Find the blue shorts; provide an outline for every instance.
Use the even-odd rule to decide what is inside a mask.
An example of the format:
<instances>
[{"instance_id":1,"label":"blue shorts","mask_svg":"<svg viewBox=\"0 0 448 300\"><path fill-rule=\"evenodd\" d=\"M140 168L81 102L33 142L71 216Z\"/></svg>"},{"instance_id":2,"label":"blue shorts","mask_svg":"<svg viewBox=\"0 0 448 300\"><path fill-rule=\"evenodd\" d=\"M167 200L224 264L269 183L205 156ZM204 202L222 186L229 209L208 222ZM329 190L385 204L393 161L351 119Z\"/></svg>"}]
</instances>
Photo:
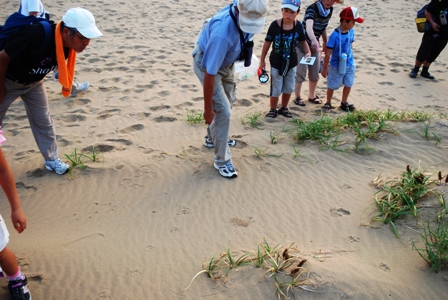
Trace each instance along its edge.
<instances>
[{"instance_id":1,"label":"blue shorts","mask_svg":"<svg viewBox=\"0 0 448 300\"><path fill-rule=\"evenodd\" d=\"M298 67L293 67L295 68L290 69L285 77L284 77L279 74L279 70L275 68L271 68L271 85L270 96L275 97L280 97L281 94L292 94L295 90L295 86L296 68Z\"/></svg>"},{"instance_id":2,"label":"blue shorts","mask_svg":"<svg viewBox=\"0 0 448 300\"><path fill-rule=\"evenodd\" d=\"M353 86L354 82L356 67L355 65L351 66L347 66L346 70L346 74L342 75L341 76L338 72L338 67L334 67L330 65L329 68L329 72L327 78L327 87L332 90L338 90L341 85L351 88Z\"/></svg>"}]
</instances>

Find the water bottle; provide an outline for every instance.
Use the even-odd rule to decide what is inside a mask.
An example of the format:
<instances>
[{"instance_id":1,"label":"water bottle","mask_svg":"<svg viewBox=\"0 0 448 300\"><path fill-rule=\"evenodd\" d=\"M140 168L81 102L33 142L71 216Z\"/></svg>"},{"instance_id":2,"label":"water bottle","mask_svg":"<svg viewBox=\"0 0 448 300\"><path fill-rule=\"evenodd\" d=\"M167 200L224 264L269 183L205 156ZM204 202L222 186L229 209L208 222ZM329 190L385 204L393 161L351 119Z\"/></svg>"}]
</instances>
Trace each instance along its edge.
<instances>
[{"instance_id":1,"label":"water bottle","mask_svg":"<svg viewBox=\"0 0 448 300\"><path fill-rule=\"evenodd\" d=\"M447 12L445 11L440 11L440 19L441 25L447 25L447 18L446 20Z\"/></svg>"},{"instance_id":2,"label":"water bottle","mask_svg":"<svg viewBox=\"0 0 448 300\"><path fill-rule=\"evenodd\" d=\"M340 57L339 58L338 73L342 75L344 75L346 73L347 55L346 53L342 53Z\"/></svg>"}]
</instances>

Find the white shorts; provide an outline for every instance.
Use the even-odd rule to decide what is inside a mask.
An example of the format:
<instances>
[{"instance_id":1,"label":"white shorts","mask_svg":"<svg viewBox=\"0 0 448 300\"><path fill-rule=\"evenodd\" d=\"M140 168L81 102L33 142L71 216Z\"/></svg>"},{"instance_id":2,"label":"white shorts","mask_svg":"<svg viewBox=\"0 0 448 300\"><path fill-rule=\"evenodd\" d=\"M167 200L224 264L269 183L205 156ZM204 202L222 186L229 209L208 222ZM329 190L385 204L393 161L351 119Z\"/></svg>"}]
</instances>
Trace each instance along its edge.
<instances>
[{"instance_id":1,"label":"white shorts","mask_svg":"<svg viewBox=\"0 0 448 300\"><path fill-rule=\"evenodd\" d=\"M0 251L3 251L4 247L5 248L9 241L9 237L10 235L5 223L5 222L2 216L0 214Z\"/></svg>"}]
</instances>

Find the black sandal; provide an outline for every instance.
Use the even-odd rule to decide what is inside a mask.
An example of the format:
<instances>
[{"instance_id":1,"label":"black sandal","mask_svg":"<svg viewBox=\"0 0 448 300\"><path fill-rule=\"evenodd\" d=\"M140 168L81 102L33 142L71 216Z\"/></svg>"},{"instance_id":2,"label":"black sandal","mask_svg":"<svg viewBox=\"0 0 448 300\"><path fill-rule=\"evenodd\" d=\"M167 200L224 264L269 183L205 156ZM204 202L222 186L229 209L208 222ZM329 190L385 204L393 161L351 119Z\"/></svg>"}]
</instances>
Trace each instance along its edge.
<instances>
[{"instance_id":1,"label":"black sandal","mask_svg":"<svg viewBox=\"0 0 448 300\"><path fill-rule=\"evenodd\" d=\"M355 106L352 104L347 103L349 102L341 102L340 109L346 112L351 112L355 110Z\"/></svg>"},{"instance_id":2,"label":"black sandal","mask_svg":"<svg viewBox=\"0 0 448 300\"><path fill-rule=\"evenodd\" d=\"M292 118L292 114L290 112L287 107L282 107L276 112L281 115L287 118Z\"/></svg>"},{"instance_id":3,"label":"black sandal","mask_svg":"<svg viewBox=\"0 0 448 300\"><path fill-rule=\"evenodd\" d=\"M313 103L316 104L322 104L322 99L321 101L317 95L315 98L309 98L308 101Z\"/></svg>"},{"instance_id":4,"label":"black sandal","mask_svg":"<svg viewBox=\"0 0 448 300\"><path fill-rule=\"evenodd\" d=\"M272 118L276 118L277 116L277 110L275 109L270 109L270 110L266 115L266 117Z\"/></svg>"},{"instance_id":5,"label":"black sandal","mask_svg":"<svg viewBox=\"0 0 448 300\"><path fill-rule=\"evenodd\" d=\"M293 102L297 105L302 106L306 106L306 104L300 97L296 97L294 101Z\"/></svg>"},{"instance_id":6,"label":"black sandal","mask_svg":"<svg viewBox=\"0 0 448 300\"><path fill-rule=\"evenodd\" d=\"M324 110L328 110L333 109L333 105L332 107L331 103L327 103L321 108Z\"/></svg>"}]
</instances>

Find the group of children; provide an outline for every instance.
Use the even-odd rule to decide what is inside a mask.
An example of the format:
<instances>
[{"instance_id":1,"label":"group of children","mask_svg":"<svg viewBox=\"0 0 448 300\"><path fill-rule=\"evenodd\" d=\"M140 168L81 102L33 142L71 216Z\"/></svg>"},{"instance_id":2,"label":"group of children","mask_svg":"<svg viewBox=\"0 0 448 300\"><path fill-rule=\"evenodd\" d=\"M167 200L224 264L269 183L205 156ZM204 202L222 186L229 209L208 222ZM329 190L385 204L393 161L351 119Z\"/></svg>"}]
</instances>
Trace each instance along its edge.
<instances>
[{"instance_id":1,"label":"group of children","mask_svg":"<svg viewBox=\"0 0 448 300\"><path fill-rule=\"evenodd\" d=\"M311 50L306 39L306 35L303 24L295 19L300 11L300 0L283 0L281 6L282 18L272 22L268 30L262 49L259 68L264 70L266 65L265 60L267 54L272 44L272 49L269 58L271 67L270 110L265 117L276 118L278 114L288 118L293 118L287 106L295 87L296 70L299 63L296 44L299 42L304 53L305 60L311 56ZM365 21L359 16L357 8L348 6L340 12L340 26L333 31L324 47L325 56L321 73L323 77L327 79L327 89L326 102L322 108L324 110L332 109L331 101L334 92L343 84L342 98L340 108L344 111L354 111L356 106L348 103L348 97L354 82L356 67L352 50L355 35L353 27L358 23ZM276 109L281 95L281 108ZM313 64L321 63L317 58Z\"/></svg>"}]
</instances>

